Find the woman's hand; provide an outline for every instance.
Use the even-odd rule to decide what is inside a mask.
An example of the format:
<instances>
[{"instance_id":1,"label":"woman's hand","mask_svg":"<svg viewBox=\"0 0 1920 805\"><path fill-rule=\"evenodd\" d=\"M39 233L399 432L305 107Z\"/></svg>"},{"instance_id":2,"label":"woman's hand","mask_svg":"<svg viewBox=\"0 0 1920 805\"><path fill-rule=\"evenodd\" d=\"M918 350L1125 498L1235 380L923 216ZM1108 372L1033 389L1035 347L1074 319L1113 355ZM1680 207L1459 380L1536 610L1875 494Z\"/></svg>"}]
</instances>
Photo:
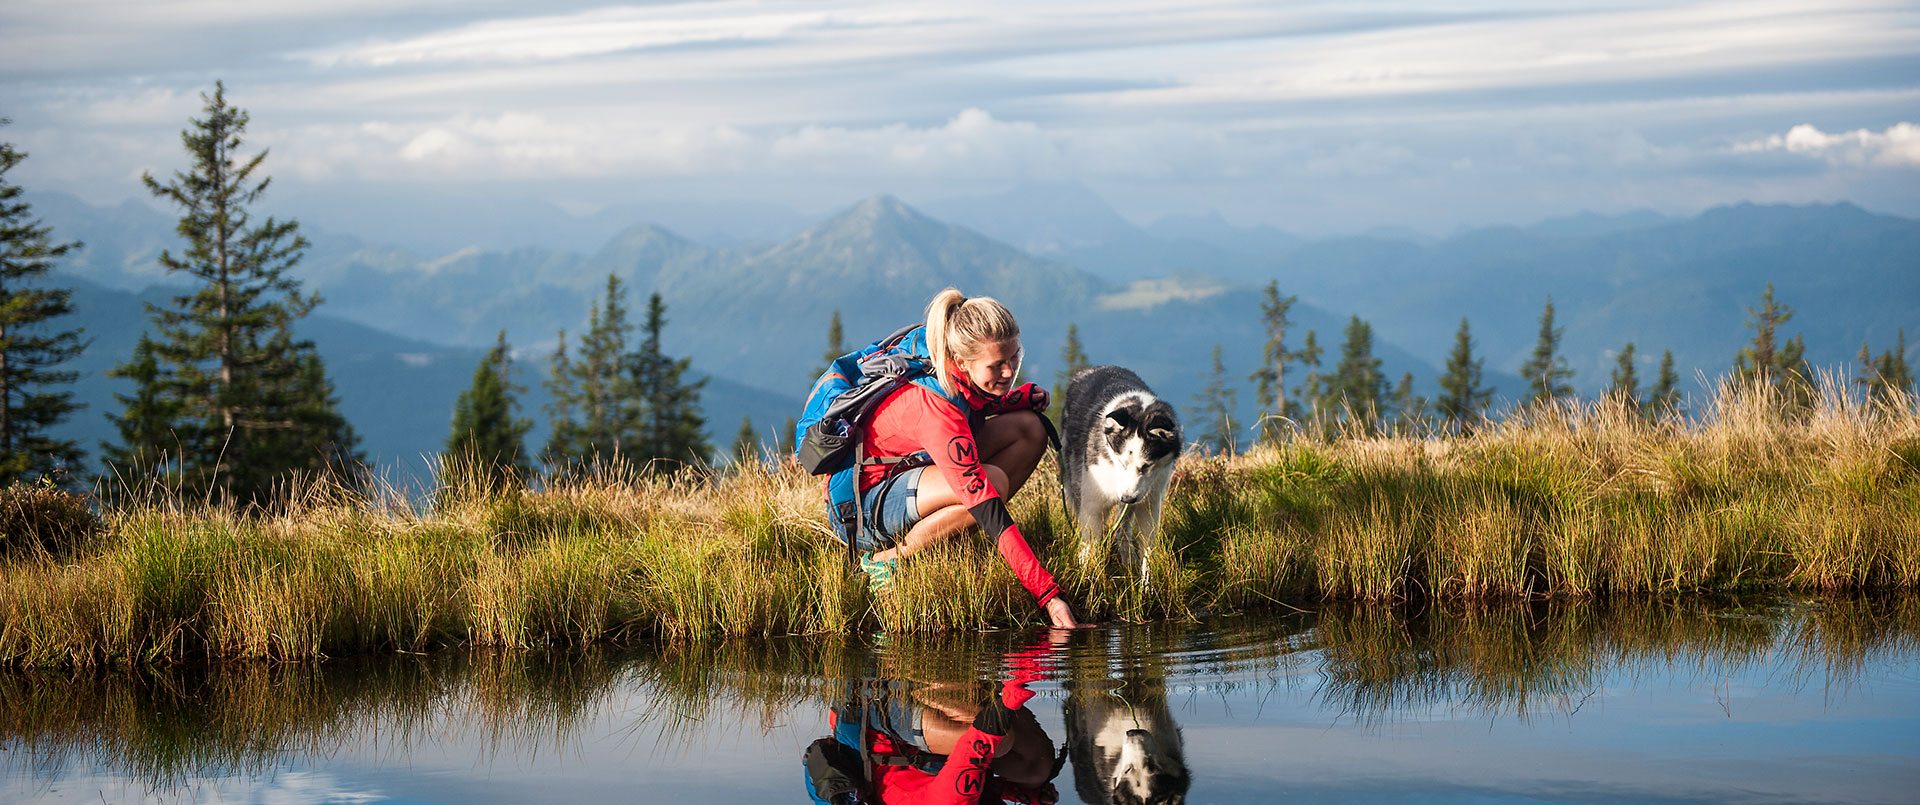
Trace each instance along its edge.
<instances>
[{"instance_id":1,"label":"woman's hand","mask_svg":"<svg viewBox=\"0 0 1920 805\"><path fill-rule=\"evenodd\" d=\"M1083 624L1077 621L1070 606L1061 598L1057 596L1046 603L1045 610L1049 618L1051 627L1055 629L1070 630L1092 628L1092 624Z\"/></svg>"}]
</instances>

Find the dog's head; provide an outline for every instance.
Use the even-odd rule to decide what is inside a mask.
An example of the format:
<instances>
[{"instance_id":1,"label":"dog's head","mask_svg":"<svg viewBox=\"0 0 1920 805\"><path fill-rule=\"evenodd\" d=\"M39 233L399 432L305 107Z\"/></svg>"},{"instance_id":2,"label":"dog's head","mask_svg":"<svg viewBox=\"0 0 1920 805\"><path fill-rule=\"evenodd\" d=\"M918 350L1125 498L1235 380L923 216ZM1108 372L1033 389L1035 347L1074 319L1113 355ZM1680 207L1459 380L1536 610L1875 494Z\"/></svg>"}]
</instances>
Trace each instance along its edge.
<instances>
[{"instance_id":1,"label":"dog's head","mask_svg":"<svg viewBox=\"0 0 1920 805\"><path fill-rule=\"evenodd\" d=\"M1122 502L1132 504L1146 494L1148 478L1157 470L1170 466L1178 456L1182 445L1182 438L1173 407L1163 400L1128 399L1106 412L1102 425L1102 436L1114 461L1134 471L1127 492L1121 496Z\"/></svg>"},{"instance_id":2,"label":"dog's head","mask_svg":"<svg viewBox=\"0 0 1920 805\"><path fill-rule=\"evenodd\" d=\"M1114 769L1109 800L1110 805L1182 805L1191 781L1185 765L1177 753L1169 751L1152 733L1140 728L1127 731L1118 762Z\"/></svg>"}]
</instances>

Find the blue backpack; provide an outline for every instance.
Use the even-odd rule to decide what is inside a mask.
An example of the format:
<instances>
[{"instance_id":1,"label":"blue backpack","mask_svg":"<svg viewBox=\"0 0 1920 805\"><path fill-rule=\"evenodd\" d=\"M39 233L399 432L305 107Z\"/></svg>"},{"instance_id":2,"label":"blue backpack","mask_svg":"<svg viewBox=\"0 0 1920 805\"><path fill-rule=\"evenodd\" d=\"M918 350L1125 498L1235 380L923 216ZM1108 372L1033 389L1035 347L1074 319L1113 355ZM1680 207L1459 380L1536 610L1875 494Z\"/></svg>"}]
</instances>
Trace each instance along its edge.
<instances>
[{"instance_id":1,"label":"blue backpack","mask_svg":"<svg viewBox=\"0 0 1920 805\"><path fill-rule=\"evenodd\" d=\"M827 491L830 517L839 535L847 544L851 562L859 526L864 519L857 486L860 467L875 464L931 464L929 455L871 458L864 455L862 443L875 408L895 391L908 383L917 384L967 411L969 406L961 395L943 390L932 373L932 361L926 345L924 324L906 326L885 338L835 359L815 382L796 425L795 452L800 464L813 475L828 475Z\"/></svg>"}]
</instances>

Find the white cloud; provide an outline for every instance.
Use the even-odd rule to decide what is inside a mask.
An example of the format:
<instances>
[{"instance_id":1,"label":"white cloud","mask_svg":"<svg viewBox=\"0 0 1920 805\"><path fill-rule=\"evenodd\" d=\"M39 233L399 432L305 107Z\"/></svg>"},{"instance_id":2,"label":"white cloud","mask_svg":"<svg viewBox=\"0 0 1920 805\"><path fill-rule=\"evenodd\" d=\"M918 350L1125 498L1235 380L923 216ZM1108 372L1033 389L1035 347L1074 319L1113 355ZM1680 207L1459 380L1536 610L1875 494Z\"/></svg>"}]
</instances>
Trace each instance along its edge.
<instances>
[{"instance_id":1,"label":"white cloud","mask_svg":"<svg viewBox=\"0 0 1920 805\"><path fill-rule=\"evenodd\" d=\"M1810 124L1798 124L1782 134L1736 144L1732 150L1737 153L1783 152L1821 159L1833 165L1920 168L1920 125L1902 121L1880 132L1863 129L1837 133L1827 133Z\"/></svg>"},{"instance_id":2,"label":"white cloud","mask_svg":"<svg viewBox=\"0 0 1920 805\"><path fill-rule=\"evenodd\" d=\"M765 148L769 168L785 173L868 172L878 169L920 175L954 172L985 172L991 175L1019 175L1023 167L1041 168L1061 157L1053 137L1032 123L1000 121L981 109L966 109L940 126L919 127L897 124L864 128L809 126L773 138Z\"/></svg>"},{"instance_id":3,"label":"white cloud","mask_svg":"<svg viewBox=\"0 0 1920 805\"><path fill-rule=\"evenodd\" d=\"M519 62L560 60L643 48L718 42L745 43L770 40L790 35L800 28L824 26L834 20L828 10L774 12L754 3L716 2L597 9L573 14L530 18L490 20L409 39L316 50L298 56L323 67L344 63L379 67L426 62Z\"/></svg>"},{"instance_id":4,"label":"white cloud","mask_svg":"<svg viewBox=\"0 0 1920 805\"><path fill-rule=\"evenodd\" d=\"M812 125L750 132L727 126L664 126L633 113L587 117L520 112L491 116L458 115L431 122L374 121L351 127L317 126L277 133L275 150L328 155L326 159L294 162L292 170L306 179L338 178L339 169L367 178L413 177L417 179L526 178L695 175L704 173L805 176L842 174L928 176L967 174L1016 178L1041 172L1061 159L1059 135L1029 122L1000 120L980 109L965 109L941 124L921 127L900 123L862 127Z\"/></svg>"}]
</instances>

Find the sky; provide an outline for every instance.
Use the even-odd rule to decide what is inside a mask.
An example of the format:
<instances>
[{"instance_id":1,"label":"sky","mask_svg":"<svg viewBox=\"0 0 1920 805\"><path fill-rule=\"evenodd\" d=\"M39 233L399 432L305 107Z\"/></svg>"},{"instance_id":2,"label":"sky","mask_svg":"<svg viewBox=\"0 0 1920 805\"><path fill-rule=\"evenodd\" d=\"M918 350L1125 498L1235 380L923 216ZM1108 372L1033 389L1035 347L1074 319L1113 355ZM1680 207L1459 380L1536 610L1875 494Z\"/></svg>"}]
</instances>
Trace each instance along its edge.
<instances>
[{"instance_id":1,"label":"sky","mask_svg":"<svg viewBox=\"0 0 1920 805\"><path fill-rule=\"evenodd\" d=\"M99 204L146 197L138 177L185 166L178 136L217 79L251 116L248 147L268 147L277 200L323 222L398 199L476 199L549 204L582 216L619 204L771 205L815 216L883 191L915 203L994 194L1031 183L1081 183L1141 225L1167 215L1210 214L1313 236L1401 226L1434 233L1590 211L1689 214L1718 204L1851 201L1880 212L1920 218L1920 2L1739 0L1735 2L1237 2L710 2L513 4L488 0L140 0L11 0L0 7L0 135L32 155L7 178L32 190L62 190Z\"/></svg>"}]
</instances>

